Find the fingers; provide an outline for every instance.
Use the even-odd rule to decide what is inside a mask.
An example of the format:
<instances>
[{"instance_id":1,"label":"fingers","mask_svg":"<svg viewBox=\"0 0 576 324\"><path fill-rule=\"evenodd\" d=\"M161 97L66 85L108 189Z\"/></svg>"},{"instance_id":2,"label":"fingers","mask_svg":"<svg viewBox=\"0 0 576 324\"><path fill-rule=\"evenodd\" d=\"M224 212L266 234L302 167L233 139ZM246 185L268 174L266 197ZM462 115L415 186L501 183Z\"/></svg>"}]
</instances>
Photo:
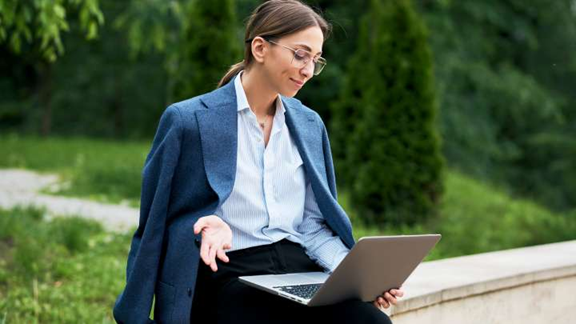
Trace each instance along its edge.
<instances>
[{"instance_id":1,"label":"fingers","mask_svg":"<svg viewBox=\"0 0 576 324\"><path fill-rule=\"evenodd\" d=\"M392 305L397 305L397 298L395 297L402 297L404 293L404 292L399 289L390 289L389 291L385 292L381 296L377 297L373 303L374 305L375 306L381 310L389 308Z\"/></svg>"},{"instance_id":2,"label":"fingers","mask_svg":"<svg viewBox=\"0 0 576 324\"><path fill-rule=\"evenodd\" d=\"M216 258L216 253L218 249L215 245L212 245L209 250L209 255L208 257L210 262L209 266L211 267L212 271L216 272L217 270L217 266L215 258Z\"/></svg>"},{"instance_id":3,"label":"fingers","mask_svg":"<svg viewBox=\"0 0 576 324\"><path fill-rule=\"evenodd\" d=\"M384 295L384 296L386 300L389 304L396 305L397 303L397 299L388 292L387 291Z\"/></svg>"},{"instance_id":4,"label":"fingers","mask_svg":"<svg viewBox=\"0 0 576 324\"><path fill-rule=\"evenodd\" d=\"M201 245L200 254L201 258L205 264L211 267L212 271L216 272L218 268L217 267L216 257L217 257L224 262L229 262L229 259L222 247L218 248L216 244L212 244L207 242L208 241L203 241Z\"/></svg>"},{"instance_id":5,"label":"fingers","mask_svg":"<svg viewBox=\"0 0 576 324\"><path fill-rule=\"evenodd\" d=\"M206 265L210 265L210 248L211 244L203 240L202 239L202 244L200 247L200 256Z\"/></svg>"},{"instance_id":6,"label":"fingers","mask_svg":"<svg viewBox=\"0 0 576 324\"><path fill-rule=\"evenodd\" d=\"M207 224L207 221L205 217L200 217L196 223L195 222L194 229L194 234L199 234L202 230Z\"/></svg>"},{"instance_id":7,"label":"fingers","mask_svg":"<svg viewBox=\"0 0 576 324\"><path fill-rule=\"evenodd\" d=\"M383 293L383 297L386 293L389 293L392 297L397 298L402 297L404 296L404 292L402 290L398 289L391 289L388 291Z\"/></svg>"},{"instance_id":8,"label":"fingers","mask_svg":"<svg viewBox=\"0 0 576 324\"><path fill-rule=\"evenodd\" d=\"M403 297L404 293L402 290L398 289L391 289L389 292L393 295L397 297Z\"/></svg>"},{"instance_id":9,"label":"fingers","mask_svg":"<svg viewBox=\"0 0 576 324\"><path fill-rule=\"evenodd\" d=\"M384 298L380 296L376 300L377 303L385 309L389 307L390 307L389 301L388 303Z\"/></svg>"},{"instance_id":10,"label":"fingers","mask_svg":"<svg viewBox=\"0 0 576 324\"><path fill-rule=\"evenodd\" d=\"M229 258L228 257L222 248L217 250L217 255L219 259L226 263L229 262Z\"/></svg>"},{"instance_id":11,"label":"fingers","mask_svg":"<svg viewBox=\"0 0 576 324\"><path fill-rule=\"evenodd\" d=\"M206 265L210 265L209 258L209 254L208 254L210 246L208 243L203 240L202 239L200 251L200 255L202 259Z\"/></svg>"},{"instance_id":12,"label":"fingers","mask_svg":"<svg viewBox=\"0 0 576 324\"><path fill-rule=\"evenodd\" d=\"M384 311L384 307L383 309L382 305L379 304L377 300L376 299L373 303L373 305L381 311Z\"/></svg>"},{"instance_id":13,"label":"fingers","mask_svg":"<svg viewBox=\"0 0 576 324\"><path fill-rule=\"evenodd\" d=\"M211 215L207 215L209 216L204 216L199 218L194 225L194 232L195 234L199 234L202 230L204 228L208 226L214 226L214 221L217 216Z\"/></svg>"}]
</instances>

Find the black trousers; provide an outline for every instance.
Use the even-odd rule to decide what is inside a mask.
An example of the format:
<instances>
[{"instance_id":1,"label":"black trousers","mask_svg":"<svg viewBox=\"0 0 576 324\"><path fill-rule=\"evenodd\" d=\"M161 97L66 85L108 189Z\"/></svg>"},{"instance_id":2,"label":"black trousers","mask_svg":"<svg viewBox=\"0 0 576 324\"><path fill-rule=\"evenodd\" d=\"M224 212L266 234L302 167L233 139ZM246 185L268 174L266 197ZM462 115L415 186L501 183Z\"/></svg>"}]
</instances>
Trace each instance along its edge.
<instances>
[{"instance_id":1,"label":"black trousers","mask_svg":"<svg viewBox=\"0 0 576 324\"><path fill-rule=\"evenodd\" d=\"M251 287L238 281L238 277L244 275L271 274L278 274L292 272L301 272L322 271L322 268L312 261L305 253L303 248L298 244L285 240L269 245L259 246L227 253L230 260L229 264L217 260L218 271L214 272L200 260L196 288L192 308L191 323L306 323L310 322L323 323L374 323L391 324L389 317L370 303L359 300L350 300L327 306L308 307L278 296Z\"/></svg>"}]
</instances>

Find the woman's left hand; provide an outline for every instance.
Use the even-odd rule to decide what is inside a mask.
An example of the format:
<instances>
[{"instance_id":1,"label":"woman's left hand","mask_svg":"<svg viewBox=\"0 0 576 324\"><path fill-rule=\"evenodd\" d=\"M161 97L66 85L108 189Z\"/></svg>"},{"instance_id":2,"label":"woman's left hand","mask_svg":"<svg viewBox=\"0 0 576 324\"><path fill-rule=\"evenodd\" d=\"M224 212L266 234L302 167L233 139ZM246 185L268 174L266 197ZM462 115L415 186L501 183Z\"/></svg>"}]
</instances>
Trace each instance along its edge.
<instances>
[{"instance_id":1,"label":"woman's left hand","mask_svg":"<svg viewBox=\"0 0 576 324\"><path fill-rule=\"evenodd\" d=\"M206 265L210 266L211 270L215 272L218 270L216 258L217 258L224 262L229 262L229 257L225 254L225 250L232 248L232 232L228 224L216 215L209 215L200 218L194 225L194 234L198 234L202 233L202 237L200 249L200 256Z\"/></svg>"},{"instance_id":2,"label":"woman's left hand","mask_svg":"<svg viewBox=\"0 0 576 324\"><path fill-rule=\"evenodd\" d=\"M390 289L389 291L385 291L381 296L377 297L373 303L375 307L380 308L378 309L383 310L382 307L385 309L389 307L391 306L389 305L396 305L397 303L397 298L401 297L405 294L404 293L400 288L398 289Z\"/></svg>"}]
</instances>

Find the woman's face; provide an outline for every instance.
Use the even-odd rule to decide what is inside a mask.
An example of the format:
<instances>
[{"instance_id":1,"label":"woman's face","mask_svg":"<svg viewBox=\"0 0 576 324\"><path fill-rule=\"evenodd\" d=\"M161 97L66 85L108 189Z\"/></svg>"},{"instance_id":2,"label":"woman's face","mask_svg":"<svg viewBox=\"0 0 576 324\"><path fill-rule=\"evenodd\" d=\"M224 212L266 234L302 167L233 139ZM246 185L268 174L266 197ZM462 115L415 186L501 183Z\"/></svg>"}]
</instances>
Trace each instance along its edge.
<instances>
[{"instance_id":1,"label":"woman's face","mask_svg":"<svg viewBox=\"0 0 576 324\"><path fill-rule=\"evenodd\" d=\"M267 43L269 50L264 63L264 69L268 77L270 83L275 91L286 97L293 97L304 85L307 81L313 77L314 65L311 59L305 67L298 67L297 59L294 58L294 52L284 46L297 50L302 49L310 52L311 57L315 57L321 53L324 39L322 31L319 27L310 27L293 34L285 36L274 41L278 44Z\"/></svg>"}]
</instances>

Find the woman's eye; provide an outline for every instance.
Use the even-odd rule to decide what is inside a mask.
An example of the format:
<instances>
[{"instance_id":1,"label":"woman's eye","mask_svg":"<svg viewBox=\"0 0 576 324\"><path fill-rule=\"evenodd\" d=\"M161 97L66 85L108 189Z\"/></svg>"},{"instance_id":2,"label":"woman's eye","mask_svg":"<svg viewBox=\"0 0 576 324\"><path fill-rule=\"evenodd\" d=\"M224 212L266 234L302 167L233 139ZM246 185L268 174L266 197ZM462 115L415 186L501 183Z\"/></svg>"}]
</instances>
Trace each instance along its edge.
<instances>
[{"instance_id":1,"label":"woman's eye","mask_svg":"<svg viewBox=\"0 0 576 324\"><path fill-rule=\"evenodd\" d=\"M295 58L298 60L306 60L308 56L304 53L302 53L298 51L296 51L295 54Z\"/></svg>"}]
</instances>

